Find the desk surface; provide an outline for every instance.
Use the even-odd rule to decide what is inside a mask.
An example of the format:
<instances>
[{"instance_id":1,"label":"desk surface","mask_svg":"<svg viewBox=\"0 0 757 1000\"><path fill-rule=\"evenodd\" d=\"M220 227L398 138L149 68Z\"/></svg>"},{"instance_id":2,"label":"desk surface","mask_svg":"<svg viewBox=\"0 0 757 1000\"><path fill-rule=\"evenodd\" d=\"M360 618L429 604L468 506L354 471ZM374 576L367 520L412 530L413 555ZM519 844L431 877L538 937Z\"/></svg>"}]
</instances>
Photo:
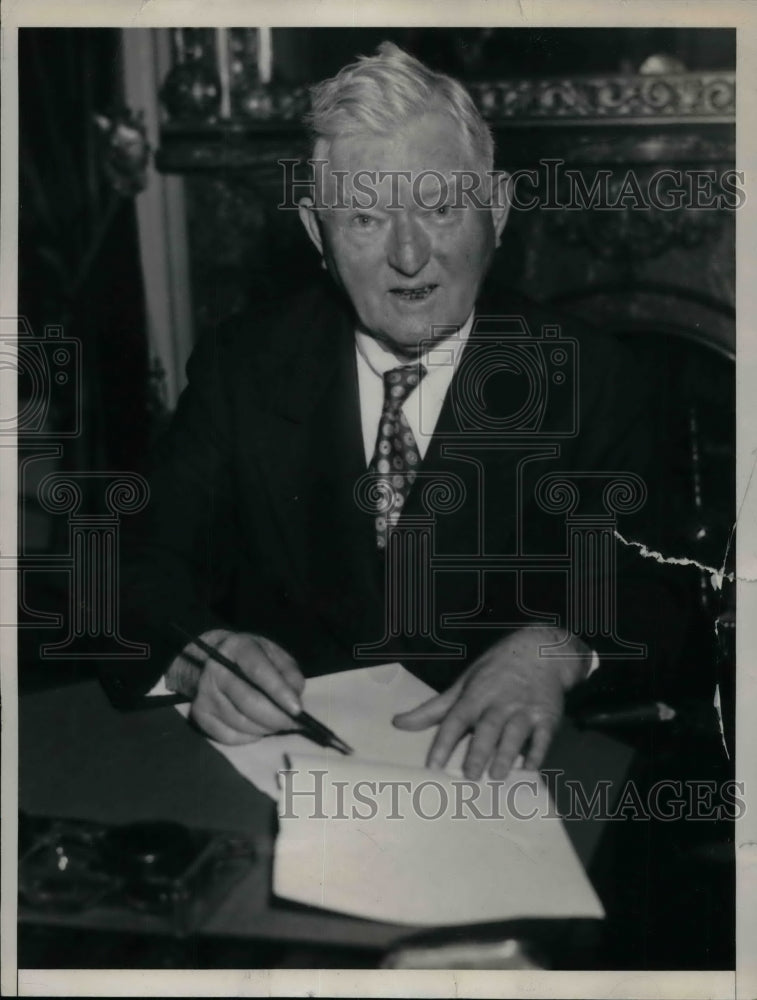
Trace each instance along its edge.
<instances>
[{"instance_id":1,"label":"desk surface","mask_svg":"<svg viewBox=\"0 0 757 1000\"><path fill-rule=\"evenodd\" d=\"M259 862L213 914L203 928L205 934L356 947L384 949L409 936L410 928L361 920L288 904L271 896L271 868L276 822L275 804L246 781L170 707L121 714L111 706L97 683L89 682L28 695L20 699L19 724L20 729L19 808L33 815L86 819L110 824L159 819L177 821L189 827L240 832L255 838ZM590 789L602 778L621 784L631 762L631 750L597 733L579 733L566 726L556 739L545 766L563 769L566 777L581 780ZM565 824L583 864L589 865L604 827L600 820L576 820Z\"/></svg>"}]
</instances>

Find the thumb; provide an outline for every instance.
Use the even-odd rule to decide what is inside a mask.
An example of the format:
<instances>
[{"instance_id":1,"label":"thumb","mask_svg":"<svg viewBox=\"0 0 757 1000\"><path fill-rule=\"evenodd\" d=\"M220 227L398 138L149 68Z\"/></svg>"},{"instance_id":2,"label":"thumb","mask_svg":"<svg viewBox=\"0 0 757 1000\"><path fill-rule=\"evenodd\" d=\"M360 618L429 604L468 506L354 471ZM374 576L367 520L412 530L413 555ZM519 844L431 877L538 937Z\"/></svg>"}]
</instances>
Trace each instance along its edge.
<instances>
[{"instance_id":1,"label":"thumb","mask_svg":"<svg viewBox=\"0 0 757 1000\"><path fill-rule=\"evenodd\" d=\"M451 707L456 701L462 685L461 681L457 681L446 691L429 699L412 709L394 716L392 722L395 727L408 730L421 730L438 723L444 718Z\"/></svg>"}]
</instances>

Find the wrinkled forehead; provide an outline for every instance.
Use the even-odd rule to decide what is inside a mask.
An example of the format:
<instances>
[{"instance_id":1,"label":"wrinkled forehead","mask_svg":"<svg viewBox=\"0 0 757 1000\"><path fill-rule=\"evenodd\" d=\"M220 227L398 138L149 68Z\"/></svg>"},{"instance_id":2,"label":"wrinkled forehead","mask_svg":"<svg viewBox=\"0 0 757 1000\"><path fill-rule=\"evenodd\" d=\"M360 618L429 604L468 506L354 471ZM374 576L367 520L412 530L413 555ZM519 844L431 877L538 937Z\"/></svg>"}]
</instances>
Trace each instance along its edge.
<instances>
[{"instance_id":1,"label":"wrinkled forehead","mask_svg":"<svg viewBox=\"0 0 757 1000\"><path fill-rule=\"evenodd\" d=\"M350 172L332 169L328 161L318 164L316 187L316 203L319 208L330 210L406 210L427 211L437 209L444 205L455 208L486 207L491 201L491 174L473 169L440 171L432 168L418 171L399 169L379 169L359 168Z\"/></svg>"},{"instance_id":2,"label":"wrinkled forehead","mask_svg":"<svg viewBox=\"0 0 757 1000\"><path fill-rule=\"evenodd\" d=\"M314 151L316 190L319 202L327 206L334 206L345 200L351 205L357 202L371 202L379 207L406 207L416 203L433 204L461 188L482 187L487 174L460 125L447 115L431 114L415 120L390 135L361 132L336 137L330 142L318 141Z\"/></svg>"}]
</instances>

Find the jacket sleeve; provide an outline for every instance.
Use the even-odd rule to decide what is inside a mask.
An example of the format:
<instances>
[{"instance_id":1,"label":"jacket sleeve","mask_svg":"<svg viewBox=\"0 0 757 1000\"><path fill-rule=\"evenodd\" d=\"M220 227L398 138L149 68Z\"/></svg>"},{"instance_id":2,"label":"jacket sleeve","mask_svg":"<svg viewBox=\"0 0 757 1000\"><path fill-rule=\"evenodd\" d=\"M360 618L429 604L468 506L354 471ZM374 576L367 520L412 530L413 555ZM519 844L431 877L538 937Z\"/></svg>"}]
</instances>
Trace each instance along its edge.
<instances>
[{"instance_id":1,"label":"jacket sleeve","mask_svg":"<svg viewBox=\"0 0 757 1000\"><path fill-rule=\"evenodd\" d=\"M579 382L583 398L580 410L585 432L581 458L582 468L598 471L594 496L590 487L588 501L595 512L616 517L615 552L615 580L600 580L606 598L614 607L615 639L598 641L601 666L577 694L577 698L595 697L604 702L656 699L675 689L677 669L693 609L688 584L692 581L680 567L664 564L642 554L640 544L651 550L665 549L659 512L663 509L659 492L664 489L671 473L658 467L659 434L666 432L655 425L655 401L631 355L615 342L611 345L598 344L597 367L590 366ZM629 472L641 486L641 503L636 507L624 503L623 488L619 486L614 505L602 490L614 477L619 484ZM623 648L616 640L646 646L645 656L624 658ZM603 645L615 655L603 657ZM586 637L596 648L598 640Z\"/></svg>"}]
</instances>

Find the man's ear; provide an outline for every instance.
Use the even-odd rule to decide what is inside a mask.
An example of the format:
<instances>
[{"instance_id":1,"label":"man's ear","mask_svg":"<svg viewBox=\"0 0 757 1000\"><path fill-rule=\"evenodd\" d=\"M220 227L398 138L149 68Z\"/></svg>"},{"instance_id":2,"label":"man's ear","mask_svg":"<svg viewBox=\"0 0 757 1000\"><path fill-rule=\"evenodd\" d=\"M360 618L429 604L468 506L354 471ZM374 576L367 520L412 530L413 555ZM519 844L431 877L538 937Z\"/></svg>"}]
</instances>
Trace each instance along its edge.
<instances>
[{"instance_id":1,"label":"man's ear","mask_svg":"<svg viewBox=\"0 0 757 1000\"><path fill-rule=\"evenodd\" d=\"M299 217L309 237L323 259L324 253L323 240L313 200L308 197L304 197L298 203L298 209Z\"/></svg>"},{"instance_id":2,"label":"man's ear","mask_svg":"<svg viewBox=\"0 0 757 1000\"><path fill-rule=\"evenodd\" d=\"M496 237L496 245L499 246L502 233L508 220L510 209L510 204L508 187L510 175L503 171L492 174L492 197L491 208Z\"/></svg>"}]
</instances>

